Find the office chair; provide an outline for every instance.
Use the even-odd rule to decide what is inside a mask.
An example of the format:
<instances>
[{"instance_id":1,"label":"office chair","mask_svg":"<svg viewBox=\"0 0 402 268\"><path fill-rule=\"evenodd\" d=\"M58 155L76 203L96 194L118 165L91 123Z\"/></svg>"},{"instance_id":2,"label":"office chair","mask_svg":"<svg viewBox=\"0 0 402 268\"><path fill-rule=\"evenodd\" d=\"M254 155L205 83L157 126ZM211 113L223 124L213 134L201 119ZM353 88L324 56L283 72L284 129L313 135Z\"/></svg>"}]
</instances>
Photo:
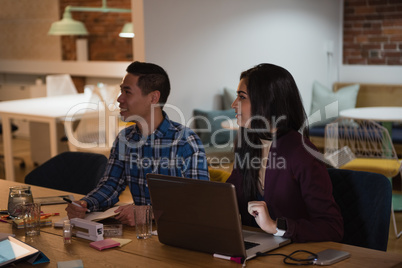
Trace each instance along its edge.
<instances>
[{"instance_id":1,"label":"office chair","mask_svg":"<svg viewBox=\"0 0 402 268\"><path fill-rule=\"evenodd\" d=\"M118 107L117 102L117 98L120 92L120 87L117 85L105 85L92 87L88 86L85 89L88 94L92 94L89 103L91 104L82 116L80 116L78 124L74 127L74 120L66 120L64 124L68 142L69 150L74 151L89 152L103 154L108 157L114 141L118 134L119 129L118 122L118 114L112 109Z\"/></svg>"},{"instance_id":2,"label":"office chair","mask_svg":"<svg viewBox=\"0 0 402 268\"><path fill-rule=\"evenodd\" d=\"M14 159L18 160L19 162L20 160L20 166L21 168L25 168L26 164L25 165L25 160L21 157L14 156ZM12 132L14 132L18 130L18 126L14 125L16 124L11 124L11 128ZM2 125L0 122L0 135L2 135ZM0 158L4 158L4 155L0 155Z\"/></svg>"},{"instance_id":3,"label":"office chair","mask_svg":"<svg viewBox=\"0 0 402 268\"><path fill-rule=\"evenodd\" d=\"M47 75L46 78L46 86L47 92L46 96L56 96L65 95L78 94L77 90L74 84L70 74L59 74L55 75Z\"/></svg>"},{"instance_id":4,"label":"office chair","mask_svg":"<svg viewBox=\"0 0 402 268\"><path fill-rule=\"evenodd\" d=\"M50 148L44 150L43 147L49 147L50 145L49 141L50 137L48 133L49 133L49 123L30 121L29 124L30 141L31 151L31 159L35 167L43 163L51 157ZM56 74L52 75L46 75L46 97L63 96L70 95L74 95L78 94L77 90L74 84L70 74ZM63 122L57 122L57 133L59 152L67 151L67 137L64 132Z\"/></svg>"},{"instance_id":5,"label":"office chair","mask_svg":"<svg viewBox=\"0 0 402 268\"><path fill-rule=\"evenodd\" d=\"M339 206L343 217L344 225L344 237L342 243L379 250L386 251L388 242L392 197L391 183L386 176L376 173L329 168L328 170L333 186L333 195L336 202Z\"/></svg>"},{"instance_id":6,"label":"office chair","mask_svg":"<svg viewBox=\"0 0 402 268\"><path fill-rule=\"evenodd\" d=\"M371 120L363 120L339 118L332 123L326 125L325 130L325 157L331 163L333 167L343 169L378 173L390 178L396 177L400 174L402 167L387 129L379 124ZM397 238L401 237L402 231L397 230L395 214L392 208L392 218L394 225L394 231Z\"/></svg>"},{"instance_id":7,"label":"office chair","mask_svg":"<svg viewBox=\"0 0 402 268\"><path fill-rule=\"evenodd\" d=\"M107 162L107 158L103 155L99 154L83 152L64 152L50 159L26 175L25 179L25 183L49 188L81 194L85 195L95 188L104 173Z\"/></svg>"}]
</instances>

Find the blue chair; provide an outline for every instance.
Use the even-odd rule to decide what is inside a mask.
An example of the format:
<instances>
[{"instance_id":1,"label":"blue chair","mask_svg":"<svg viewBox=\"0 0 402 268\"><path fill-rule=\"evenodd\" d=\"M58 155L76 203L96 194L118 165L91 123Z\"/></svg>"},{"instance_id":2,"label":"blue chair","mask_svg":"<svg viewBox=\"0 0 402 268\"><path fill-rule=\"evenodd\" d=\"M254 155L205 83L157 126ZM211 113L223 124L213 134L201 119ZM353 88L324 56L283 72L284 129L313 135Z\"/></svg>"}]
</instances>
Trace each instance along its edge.
<instances>
[{"instance_id":1,"label":"blue chair","mask_svg":"<svg viewBox=\"0 0 402 268\"><path fill-rule=\"evenodd\" d=\"M64 152L50 159L26 175L25 179L25 183L54 189L76 193L85 195L95 188L105 171L107 160L106 156L101 154L82 152Z\"/></svg>"},{"instance_id":2,"label":"blue chair","mask_svg":"<svg viewBox=\"0 0 402 268\"><path fill-rule=\"evenodd\" d=\"M392 193L392 189L391 184L388 178L381 174L359 171L355 171L332 168L328 170L333 186L333 195L336 202L340 207L344 222L344 237L342 243L378 250L386 251L388 242L391 211Z\"/></svg>"}]
</instances>

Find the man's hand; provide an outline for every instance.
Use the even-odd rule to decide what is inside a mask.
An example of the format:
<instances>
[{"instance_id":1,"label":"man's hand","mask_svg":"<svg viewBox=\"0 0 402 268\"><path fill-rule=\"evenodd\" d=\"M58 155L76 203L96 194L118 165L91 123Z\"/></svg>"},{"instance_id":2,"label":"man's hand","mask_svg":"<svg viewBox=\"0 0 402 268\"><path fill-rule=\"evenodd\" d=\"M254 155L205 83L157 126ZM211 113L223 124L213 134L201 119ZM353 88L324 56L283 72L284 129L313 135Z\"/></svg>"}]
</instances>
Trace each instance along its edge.
<instances>
[{"instance_id":1,"label":"man's hand","mask_svg":"<svg viewBox=\"0 0 402 268\"><path fill-rule=\"evenodd\" d=\"M260 228L266 232L269 233L273 234L277 232L276 229L276 222L272 220L269 214L267 206L265 202L263 201L250 201L248 204L248 211L255 219Z\"/></svg>"},{"instance_id":2,"label":"man's hand","mask_svg":"<svg viewBox=\"0 0 402 268\"><path fill-rule=\"evenodd\" d=\"M134 215L134 207L131 203L130 205L121 206L114 211L116 213L120 212L119 214L115 216L115 219L119 220L122 223L131 226L135 226Z\"/></svg>"},{"instance_id":3,"label":"man's hand","mask_svg":"<svg viewBox=\"0 0 402 268\"><path fill-rule=\"evenodd\" d=\"M87 211L87 202L83 200L78 200L80 201L72 201L74 202L80 205L81 206L77 206L71 203L67 205L67 206L65 210L67 211L67 215L69 219L74 218L84 218Z\"/></svg>"}]
</instances>

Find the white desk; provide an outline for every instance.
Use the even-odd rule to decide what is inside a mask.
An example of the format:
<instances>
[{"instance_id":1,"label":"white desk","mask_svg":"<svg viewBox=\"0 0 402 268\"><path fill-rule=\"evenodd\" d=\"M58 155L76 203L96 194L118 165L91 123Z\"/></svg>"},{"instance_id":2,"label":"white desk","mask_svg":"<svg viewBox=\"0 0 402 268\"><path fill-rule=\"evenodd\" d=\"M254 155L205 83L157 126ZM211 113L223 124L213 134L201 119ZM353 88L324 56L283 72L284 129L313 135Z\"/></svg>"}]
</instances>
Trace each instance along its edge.
<instances>
[{"instance_id":1,"label":"white desk","mask_svg":"<svg viewBox=\"0 0 402 268\"><path fill-rule=\"evenodd\" d=\"M365 107L361 108L357 108L344 110L339 113L341 117L355 119L370 120L377 121L381 122L384 127L388 130L390 137L392 137L392 122L402 122L402 107Z\"/></svg>"},{"instance_id":2,"label":"white desk","mask_svg":"<svg viewBox=\"0 0 402 268\"><path fill-rule=\"evenodd\" d=\"M57 122L63 121L72 108L78 105L82 106L90 100L90 96L82 94L78 94L74 95L68 95L40 98L26 99L20 100L0 102L0 116L2 119L4 151L5 169L6 180L15 180L14 173L12 142L12 134L10 120L13 119L22 119L35 122L44 122L49 124L50 140L50 146L51 156L57 155ZM76 114L82 114L86 110L80 110Z\"/></svg>"},{"instance_id":3,"label":"white desk","mask_svg":"<svg viewBox=\"0 0 402 268\"><path fill-rule=\"evenodd\" d=\"M389 122L402 121L402 107L365 107L361 108L357 108L344 110L339 113L341 117L344 117L354 119L365 119L384 122Z\"/></svg>"}]
</instances>

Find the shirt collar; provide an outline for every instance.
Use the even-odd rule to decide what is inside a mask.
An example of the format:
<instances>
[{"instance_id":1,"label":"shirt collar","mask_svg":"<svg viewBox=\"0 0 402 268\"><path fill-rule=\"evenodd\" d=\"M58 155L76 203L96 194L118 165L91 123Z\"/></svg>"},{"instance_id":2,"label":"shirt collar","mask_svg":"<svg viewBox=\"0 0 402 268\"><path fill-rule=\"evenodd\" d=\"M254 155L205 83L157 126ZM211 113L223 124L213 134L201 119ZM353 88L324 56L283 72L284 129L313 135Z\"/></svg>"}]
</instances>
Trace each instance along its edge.
<instances>
[{"instance_id":1,"label":"shirt collar","mask_svg":"<svg viewBox=\"0 0 402 268\"><path fill-rule=\"evenodd\" d=\"M172 124L167 114L162 110L162 112L164 119L160 125L158 127L152 134L159 138L164 136L168 131L171 128Z\"/></svg>"},{"instance_id":2,"label":"shirt collar","mask_svg":"<svg viewBox=\"0 0 402 268\"><path fill-rule=\"evenodd\" d=\"M160 138L164 136L173 125L168 116L163 110L162 114L164 118L160 125L159 125L149 137L153 135L157 138ZM135 136L137 134L140 138L142 135L139 128L137 124L136 124L128 129L127 128L126 136L127 140L129 140Z\"/></svg>"}]
</instances>

